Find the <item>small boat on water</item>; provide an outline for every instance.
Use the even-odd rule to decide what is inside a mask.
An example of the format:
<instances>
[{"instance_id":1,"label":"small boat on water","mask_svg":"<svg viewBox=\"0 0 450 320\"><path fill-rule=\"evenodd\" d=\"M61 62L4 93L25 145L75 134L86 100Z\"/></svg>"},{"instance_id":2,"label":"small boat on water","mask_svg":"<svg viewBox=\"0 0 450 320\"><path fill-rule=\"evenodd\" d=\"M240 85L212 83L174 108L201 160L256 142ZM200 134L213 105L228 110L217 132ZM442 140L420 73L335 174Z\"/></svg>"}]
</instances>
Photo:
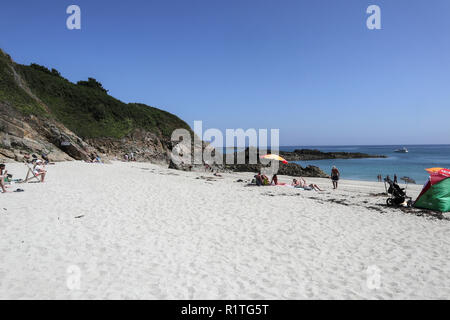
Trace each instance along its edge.
<instances>
[{"instance_id":1,"label":"small boat on water","mask_svg":"<svg viewBox=\"0 0 450 320\"><path fill-rule=\"evenodd\" d=\"M405 147L403 147L403 148L395 150L394 152L399 153L407 153L409 152L407 148Z\"/></svg>"}]
</instances>

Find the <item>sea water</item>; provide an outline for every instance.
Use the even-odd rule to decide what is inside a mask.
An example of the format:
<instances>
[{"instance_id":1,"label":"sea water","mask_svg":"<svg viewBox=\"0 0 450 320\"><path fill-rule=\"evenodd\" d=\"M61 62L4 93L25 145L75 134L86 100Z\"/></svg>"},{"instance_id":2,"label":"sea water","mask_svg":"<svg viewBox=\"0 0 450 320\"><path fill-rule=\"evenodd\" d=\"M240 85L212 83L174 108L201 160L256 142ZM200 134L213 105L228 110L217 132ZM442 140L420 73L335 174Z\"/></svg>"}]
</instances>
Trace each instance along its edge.
<instances>
[{"instance_id":1,"label":"sea water","mask_svg":"<svg viewBox=\"0 0 450 320\"><path fill-rule=\"evenodd\" d=\"M304 167L308 165L313 165L318 167L330 175L333 164L340 170L342 179L374 181L377 181L377 175L381 174L385 178L388 174L392 179L395 173L399 179L404 176L414 179L417 184L424 184L427 180L429 176L425 169L433 167L439 167L450 168L450 145L386 145L382 146L298 146L280 147L280 151L293 151L296 149L315 149L325 152L358 152L376 155L384 155L388 158L358 159L339 159L308 161L293 161ZM404 147L408 149L409 153L397 153L394 151Z\"/></svg>"}]
</instances>

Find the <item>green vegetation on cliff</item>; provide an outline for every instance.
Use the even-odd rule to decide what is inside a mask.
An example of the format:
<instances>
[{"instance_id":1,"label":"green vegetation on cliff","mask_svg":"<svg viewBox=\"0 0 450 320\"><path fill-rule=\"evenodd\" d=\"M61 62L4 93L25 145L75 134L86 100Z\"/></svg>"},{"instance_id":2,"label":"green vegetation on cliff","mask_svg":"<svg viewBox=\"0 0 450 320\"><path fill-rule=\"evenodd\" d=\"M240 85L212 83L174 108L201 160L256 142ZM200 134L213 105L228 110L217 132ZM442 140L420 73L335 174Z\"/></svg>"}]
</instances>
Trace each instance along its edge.
<instances>
[{"instance_id":1,"label":"green vegetation on cliff","mask_svg":"<svg viewBox=\"0 0 450 320\"><path fill-rule=\"evenodd\" d=\"M12 67L13 63L9 56L0 51L0 102L8 103L12 105L21 112L26 114L41 115L45 115L45 109L22 88L19 85L16 79L15 71Z\"/></svg>"},{"instance_id":2,"label":"green vegetation on cliff","mask_svg":"<svg viewBox=\"0 0 450 320\"><path fill-rule=\"evenodd\" d=\"M58 71L34 64L27 66L13 63L9 56L0 51L0 102L7 103L13 106L25 115L34 115L48 117L53 117L82 138L110 137L117 138L123 137L135 129L143 129L167 137L177 128L184 128L190 130L189 126L182 120L176 116L165 111L142 104L134 103L126 104L110 96L100 83L91 77L86 81L80 81L75 84L62 77ZM44 105L38 102L32 95L36 96Z\"/></svg>"}]
</instances>

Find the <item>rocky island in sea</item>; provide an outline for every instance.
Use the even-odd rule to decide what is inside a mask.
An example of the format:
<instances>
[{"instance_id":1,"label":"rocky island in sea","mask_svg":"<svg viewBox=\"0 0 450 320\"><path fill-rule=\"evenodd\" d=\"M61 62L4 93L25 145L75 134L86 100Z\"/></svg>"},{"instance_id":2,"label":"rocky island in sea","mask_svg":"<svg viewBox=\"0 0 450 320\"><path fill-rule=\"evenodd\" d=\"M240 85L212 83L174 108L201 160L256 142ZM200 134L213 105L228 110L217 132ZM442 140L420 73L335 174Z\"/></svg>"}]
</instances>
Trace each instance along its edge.
<instances>
[{"instance_id":1,"label":"rocky island in sea","mask_svg":"<svg viewBox=\"0 0 450 320\"><path fill-rule=\"evenodd\" d=\"M319 150L315 149L297 149L291 152L285 151L280 151L279 154L288 161L308 161L315 160L338 159L350 159L373 158L388 158L384 155L372 155L364 153L356 152L358 153L344 152L323 152Z\"/></svg>"},{"instance_id":2,"label":"rocky island in sea","mask_svg":"<svg viewBox=\"0 0 450 320\"><path fill-rule=\"evenodd\" d=\"M314 160L337 159L348 159L371 158L385 158L388 156L382 155L373 155L362 153L336 152L322 152L318 150L304 149L297 149L292 152L284 151L277 151L278 154L288 161L303 161ZM247 148L243 151L234 151L234 159L237 159L241 153L244 153L243 157L245 160L245 164L238 164L236 163L223 165L226 170L237 172L256 172L265 167L265 164L262 164L260 160L260 156L273 152L270 150L253 150L257 155L257 164L250 164L249 158L249 154L252 148ZM298 164L290 162L286 164L283 163L279 163L279 167L278 174L283 175L311 177L328 177L330 176L318 167L311 165L304 167ZM226 155L224 155L223 163L226 163L225 159Z\"/></svg>"}]
</instances>

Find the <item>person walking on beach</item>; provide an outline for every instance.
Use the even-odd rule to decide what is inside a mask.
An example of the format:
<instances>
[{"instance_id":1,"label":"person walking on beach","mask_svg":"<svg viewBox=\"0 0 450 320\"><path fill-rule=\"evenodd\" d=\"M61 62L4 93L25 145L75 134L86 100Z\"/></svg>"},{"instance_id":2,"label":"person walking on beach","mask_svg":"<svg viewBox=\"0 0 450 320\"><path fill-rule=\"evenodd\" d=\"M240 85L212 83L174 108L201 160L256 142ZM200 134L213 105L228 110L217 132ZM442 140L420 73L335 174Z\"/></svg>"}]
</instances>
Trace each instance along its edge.
<instances>
[{"instance_id":1,"label":"person walking on beach","mask_svg":"<svg viewBox=\"0 0 450 320\"><path fill-rule=\"evenodd\" d=\"M398 184L397 176L398 175L394 174L394 183L397 184Z\"/></svg>"},{"instance_id":2,"label":"person walking on beach","mask_svg":"<svg viewBox=\"0 0 450 320\"><path fill-rule=\"evenodd\" d=\"M338 187L338 183L340 176L340 171L335 167L337 166L333 166L331 172L331 177L333 185L333 189L337 189Z\"/></svg>"}]
</instances>

